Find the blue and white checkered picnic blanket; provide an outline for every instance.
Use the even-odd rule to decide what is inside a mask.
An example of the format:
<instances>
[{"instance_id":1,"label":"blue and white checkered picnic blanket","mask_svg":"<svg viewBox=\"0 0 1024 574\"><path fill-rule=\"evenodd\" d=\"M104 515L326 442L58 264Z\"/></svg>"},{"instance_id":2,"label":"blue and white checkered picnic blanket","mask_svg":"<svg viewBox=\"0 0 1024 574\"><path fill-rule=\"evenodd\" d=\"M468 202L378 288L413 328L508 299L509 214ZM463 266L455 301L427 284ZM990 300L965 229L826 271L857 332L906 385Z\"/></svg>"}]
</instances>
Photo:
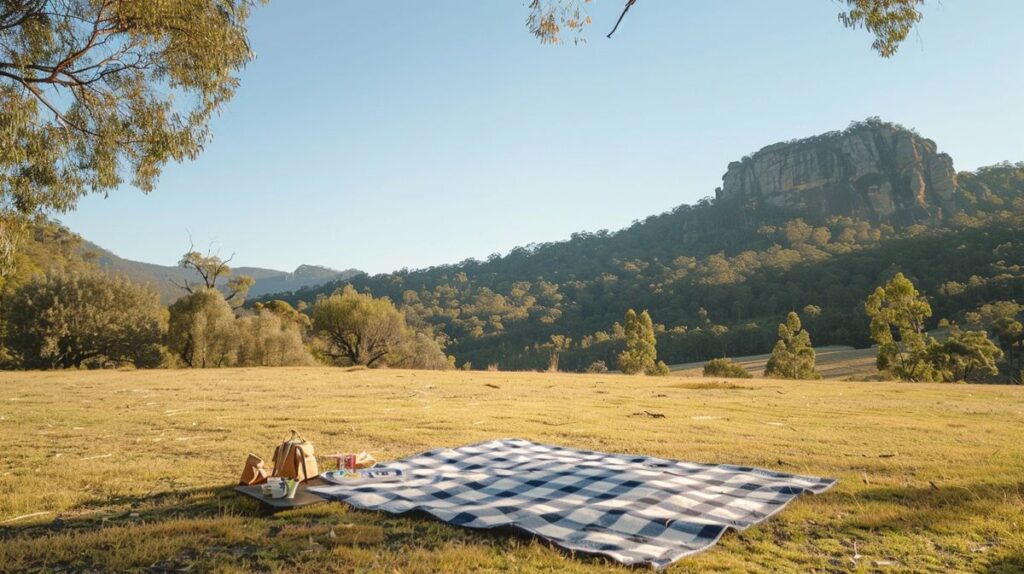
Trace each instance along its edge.
<instances>
[{"instance_id":1,"label":"blue and white checkered picnic blanket","mask_svg":"<svg viewBox=\"0 0 1024 574\"><path fill-rule=\"evenodd\" d=\"M517 527L566 549L605 555L626 565L645 564L660 568L712 546L728 528L745 529L770 517L803 492L821 493L835 484L833 479L799 476L740 466L700 464L640 456L610 454L540 444L518 439L505 439L448 449L430 450L386 465L403 470L406 478L403 482L312 487L310 491L346 502L357 508L398 513L420 510L451 524L474 528Z\"/></svg>"}]
</instances>

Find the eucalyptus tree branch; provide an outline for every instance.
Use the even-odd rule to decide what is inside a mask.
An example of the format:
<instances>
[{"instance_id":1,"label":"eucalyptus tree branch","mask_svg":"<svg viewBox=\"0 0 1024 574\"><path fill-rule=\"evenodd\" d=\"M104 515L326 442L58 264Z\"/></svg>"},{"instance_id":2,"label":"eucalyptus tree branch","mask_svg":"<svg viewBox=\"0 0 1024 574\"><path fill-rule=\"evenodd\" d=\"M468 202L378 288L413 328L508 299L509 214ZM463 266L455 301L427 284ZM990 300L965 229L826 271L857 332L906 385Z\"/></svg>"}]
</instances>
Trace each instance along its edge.
<instances>
[{"instance_id":1,"label":"eucalyptus tree branch","mask_svg":"<svg viewBox=\"0 0 1024 574\"><path fill-rule=\"evenodd\" d=\"M629 10L635 4L636 0L628 0L625 6L612 30L608 33L606 37L610 39L617 30L622 21Z\"/></svg>"}]
</instances>

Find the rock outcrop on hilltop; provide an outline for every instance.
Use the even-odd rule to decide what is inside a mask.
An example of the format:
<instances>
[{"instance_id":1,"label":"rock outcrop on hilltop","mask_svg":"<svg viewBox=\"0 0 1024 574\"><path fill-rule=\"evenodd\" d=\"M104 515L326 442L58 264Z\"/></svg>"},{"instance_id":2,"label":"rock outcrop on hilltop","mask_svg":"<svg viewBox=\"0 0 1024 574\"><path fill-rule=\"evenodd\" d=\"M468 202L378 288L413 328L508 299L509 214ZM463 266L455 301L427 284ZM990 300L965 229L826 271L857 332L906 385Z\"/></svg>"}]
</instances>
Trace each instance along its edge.
<instances>
[{"instance_id":1,"label":"rock outcrop on hilltop","mask_svg":"<svg viewBox=\"0 0 1024 574\"><path fill-rule=\"evenodd\" d=\"M724 203L739 202L777 210L786 214L816 220L842 215L900 226L916 223L936 223L954 213L958 181L950 156L938 152L934 142L900 126L873 119L851 125L847 130L796 141L774 144L728 166L721 189L716 190L717 201Z\"/></svg>"}]
</instances>

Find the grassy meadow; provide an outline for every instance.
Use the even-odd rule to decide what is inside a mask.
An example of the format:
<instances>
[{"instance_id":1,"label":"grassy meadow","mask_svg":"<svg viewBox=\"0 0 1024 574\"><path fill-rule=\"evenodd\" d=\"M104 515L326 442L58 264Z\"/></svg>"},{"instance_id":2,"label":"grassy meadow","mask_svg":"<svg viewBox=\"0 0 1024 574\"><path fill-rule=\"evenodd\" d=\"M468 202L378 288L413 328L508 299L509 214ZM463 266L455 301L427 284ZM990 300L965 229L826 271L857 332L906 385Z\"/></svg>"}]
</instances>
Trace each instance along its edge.
<instances>
[{"instance_id":1,"label":"grassy meadow","mask_svg":"<svg viewBox=\"0 0 1024 574\"><path fill-rule=\"evenodd\" d=\"M686 460L742 464L840 479L835 489L818 496L803 496L776 517L743 533L730 532L710 551L678 562L670 572L1022 572L1024 563L1024 387L824 381L737 380L528 373L264 368L254 369L0 373L0 571L293 572L627 572L602 558L573 557L538 540L508 532L481 532L452 527L423 516L398 516L353 510L336 502L270 516L232 491L248 451L269 458L273 447L296 427L321 453L368 450L384 461L434 447L509 437L624 453L641 453Z\"/></svg>"}]
</instances>

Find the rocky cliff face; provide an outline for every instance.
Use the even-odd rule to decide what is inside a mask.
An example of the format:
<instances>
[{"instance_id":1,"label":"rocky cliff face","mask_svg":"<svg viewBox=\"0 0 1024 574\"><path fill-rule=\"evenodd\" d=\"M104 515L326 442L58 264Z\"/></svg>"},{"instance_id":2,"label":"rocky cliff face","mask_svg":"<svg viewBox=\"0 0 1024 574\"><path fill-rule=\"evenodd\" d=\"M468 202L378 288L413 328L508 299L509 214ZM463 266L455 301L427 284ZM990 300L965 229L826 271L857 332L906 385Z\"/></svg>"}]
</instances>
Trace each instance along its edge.
<instances>
[{"instance_id":1,"label":"rocky cliff face","mask_svg":"<svg viewBox=\"0 0 1024 574\"><path fill-rule=\"evenodd\" d=\"M901 127L873 120L853 125L843 132L835 132L812 138L769 146L742 160L731 164L716 195L720 202L743 202L817 220L834 215L845 215L900 226L915 223L935 223L953 214L958 183L950 156L938 152L934 142Z\"/></svg>"}]
</instances>

